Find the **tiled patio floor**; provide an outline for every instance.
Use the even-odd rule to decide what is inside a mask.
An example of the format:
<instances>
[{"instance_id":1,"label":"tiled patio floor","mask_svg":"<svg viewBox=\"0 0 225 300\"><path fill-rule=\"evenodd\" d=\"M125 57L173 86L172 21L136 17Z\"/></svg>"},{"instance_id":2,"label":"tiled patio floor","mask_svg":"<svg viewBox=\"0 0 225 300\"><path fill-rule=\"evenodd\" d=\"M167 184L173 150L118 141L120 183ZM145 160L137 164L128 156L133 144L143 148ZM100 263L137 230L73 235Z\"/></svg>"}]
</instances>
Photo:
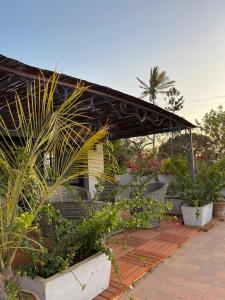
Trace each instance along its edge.
<instances>
[{"instance_id":1,"label":"tiled patio floor","mask_svg":"<svg viewBox=\"0 0 225 300\"><path fill-rule=\"evenodd\" d=\"M108 245L113 251L116 256L118 264L120 268L120 277L116 274L115 270L112 270L110 284L109 288L96 298L94 300L107 300L118 299L128 287L140 278L147 272L152 270L168 257L178 250L179 247L197 232L196 228L189 227L170 221L164 221L159 228L155 229L128 231L127 232L118 234L112 237ZM137 294L135 299L157 299L155 298L150 298L152 291L151 285L149 288L149 297L144 294L144 297L139 295L141 291ZM147 293L146 287L145 292Z\"/></svg>"},{"instance_id":2,"label":"tiled patio floor","mask_svg":"<svg viewBox=\"0 0 225 300\"><path fill-rule=\"evenodd\" d=\"M128 291L127 294L119 298L119 300L126 300L130 299L135 300L179 300L183 299L192 300L225 300L225 222L220 222L208 232L199 232L169 258L168 258L152 272L147 274L135 284L133 289ZM182 232L182 229L178 229L177 234L180 236L179 232ZM169 234L171 231L173 229L168 229Z\"/></svg>"}]
</instances>

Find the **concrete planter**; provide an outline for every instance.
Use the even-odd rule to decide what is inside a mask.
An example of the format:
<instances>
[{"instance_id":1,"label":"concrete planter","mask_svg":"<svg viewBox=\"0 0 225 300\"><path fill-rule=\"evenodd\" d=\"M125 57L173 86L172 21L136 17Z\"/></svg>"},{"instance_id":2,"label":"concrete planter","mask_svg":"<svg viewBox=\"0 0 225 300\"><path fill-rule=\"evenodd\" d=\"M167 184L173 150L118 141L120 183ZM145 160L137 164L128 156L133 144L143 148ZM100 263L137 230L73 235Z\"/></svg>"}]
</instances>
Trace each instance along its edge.
<instances>
[{"instance_id":1,"label":"concrete planter","mask_svg":"<svg viewBox=\"0 0 225 300\"><path fill-rule=\"evenodd\" d=\"M62 273L58 273L46 279L41 277L37 277L33 279L27 276L23 277L19 276L17 278L17 282L21 289L29 291L38 295L41 300L90 300L94 298L104 290L108 288L109 284L111 267L111 263L108 259L106 255L101 253L98 253L71 267ZM82 286L84 287L82 290Z\"/></svg>"},{"instance_id":2,"label":"concrete planter","mask_svg":"<svg viewBox=\"0 0 225 300\"><path fill-rule=\"evenodd\" d=\"M183 218L185 225L195 226L202 227L208 223L212 218L213 203L210 203L201 207L197 208L196 207L190 207L185 205L181 206L182 214L183 214ZM198 208L199 215L197 218L196 214Z\"/></svg>"}]
</instances>

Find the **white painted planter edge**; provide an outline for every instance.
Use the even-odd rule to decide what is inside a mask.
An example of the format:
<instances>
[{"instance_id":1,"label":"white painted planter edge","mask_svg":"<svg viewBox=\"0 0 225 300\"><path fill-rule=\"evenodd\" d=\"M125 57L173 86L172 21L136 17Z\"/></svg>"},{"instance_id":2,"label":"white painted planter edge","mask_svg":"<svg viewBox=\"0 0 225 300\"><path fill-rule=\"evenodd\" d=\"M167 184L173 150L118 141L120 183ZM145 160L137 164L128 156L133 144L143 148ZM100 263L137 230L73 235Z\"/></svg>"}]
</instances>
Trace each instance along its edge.
<instances>
[{"instance_id":1,"label":"white painted planter edge","mask_svg":"<svg viewBox=\"0 0 225 300\"><path fill-rule=\"evenodd\" d=\"M41 300L61 300L62 295L62 288L64 288L65 295L63 295L64 299L68 300L72 299L81 300L91 300L104 290L109 286L110 275L111 269L111 263L108 258L104 253L97 253L84 260L70 267L61 273L58 273L46 279L38 276L33 279L27 276L22 277L17 275L17 280L18 284L22 289L37 293ZM62 281L65 276L65 285L63 284L61 288L59 283L58 288L57 294L56 296L55 291L51 292L51 287L55 281L56 282ZM85 276L89 276L93 277L91 282L85 286L84 291L78 282L75 277L82 283L86 282ZM68 276L72 277L72 286L73 284L74 294L71 295L71 291L69 291L70 296L66 294L67 290L68 281L71 280ZM57 286L53 288L57 291ZM94 290L89 292L88 291L89 289ZM76 271L78 274L75 275ZM47 291L49 288L50 292ZM79 287L74 287L77 285Z\"/></svg>"}]
</instances>

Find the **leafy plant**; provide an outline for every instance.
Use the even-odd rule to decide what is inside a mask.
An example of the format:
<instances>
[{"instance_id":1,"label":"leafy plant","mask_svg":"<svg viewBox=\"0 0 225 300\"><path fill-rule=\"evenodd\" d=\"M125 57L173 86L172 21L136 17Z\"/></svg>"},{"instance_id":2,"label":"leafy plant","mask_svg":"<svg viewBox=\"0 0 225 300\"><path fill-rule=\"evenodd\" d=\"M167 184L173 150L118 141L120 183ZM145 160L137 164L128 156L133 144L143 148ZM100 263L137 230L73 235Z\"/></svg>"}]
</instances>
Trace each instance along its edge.
<instances>
[{"instance_id":1,"label":"leafy plant","mask_svg":"<svg viewBox=\"0 0 225 300\"><path fill-rule=\"evenodd\" d=\"M12 280L10 280L7 285L8 300L18 300L19 298L19 289L16 283Z\"/></svg>"},{"instance_id":2,"label":"leafy plant","mask_svg":"<svg viewBox=\"0 0 225 300\"><path fill-rule=\"evenodd\" d=\"M181 110L183 107L184 102L185 100L183 96L182 97L180 93L175 87L171 87L166 93L167 98L164 98L165 101L167 106L164 108L169 111L174 112Z\"/></svg>"},{"instance_id":3,"label":"leafy plant","mask_svg":"<svg viewBox=\"0 0 225 300\"><path fill-rule=\"evenodd\" d=\"M190 169L188 160L184 157L180 156L172 156L170 157L165 159L160 162L160 165L159 170L161 174L172 175L178 175L182 176L182 174L186 174L188 173Z\"/></svg>"},{"instance_id":4,"label":"leafy plant","mask_svg":"<svg viewBox=\"0 0 225 300\"><path fill-rule=\"evenodd\" d=\"M225 185L225 160L220 160L216 162L210 161L195 160L195 169L196 175L195 182L193 183L188 160L184 158L180 157L173 157L163 161L161 165L161 171L165 174L172 174L174 178L172 182L171 187L172 192L178 193L183 201L190 206L201 206L205 204L209 203L213 201L218 201L220 194L221 190Z\"/></svg>"},{"instance_id":5,"label":"leafy plant","mask_svg":"<svg viewBox=\"0 0 225 300\"><path fill-rule=\"evenodd\" d=\"M225 129L224 131L225 125L225 112L222 106L219 106L217 110L212 109L207 113L204 116L201 123L196 120L196 121L202 132L206 135L210 137L211 142L209 146L210 150L212 151L214 155L213 156L214 160L221 159L224 157L225 153Z\"/></svg>"},{"instance_id":6,"label":"leafy plant","mask_svg":"<svg viewBox=\"0 0 225 300\"><path fill-rule=\"evenodd\" d=\"M55 101L58 79L58 75L54 74L49 80L40 78L27 87L27 97L21 98L17 94L14 102L7 102L3 112L9 116L5 120L2 114L0 118L0 136L1 140L0 151L0 172L1 176L0 193L0 300L7 300L7 286L13 276L12 263L18 250L29 249L30 247L37 252L42 252L42 245L36 241L32 237L36 227L34 222L42 208L48 201L49 197L56 192L62 186L79 177L87 174L88 152L99 142L107 137L107 130L105 126L93 134L87 124L80 121L85 115L85 106L80 98L85 88L80 82L73 92L63 102ZM43 159L43 153L50 153L54 161L51 174L49 174L49 168L46 168ZM96 172L93 167L93 172L89 170L89 175L94 177ZM105 178L112 179L111 173L105 173ZM49 185L49 176L51 184Z\"/></svg>"},{"instance_id":7,"label":"leafy plant","mask_svg":"<svg viewBox=\"0 0 225 300\"><path fill-rule=\"evenodd\" d=\"M160 71L159 67L157 66L156 66L151 69L150 70L150 75L148 81L148 83L146 83L138 77L136 77L140 85L139 86L142 90L141 97L144 98L148 97L149 98L149 102L153 104L157 104L155 102L158 94L162 94L168 92L169 89L174 86L175 82L174 80L170 80L170 79L167 75L166 71ZM155 136L154 134L152 138L153 152L155 152Z\"/></svg>"},{"instance_id":8,"label":"leafy plant","mask_svg":"<svg viewBox=\"0 0 225 300\"><path fill-rule=\"evenodd\" d=\"M31 259L31 264L20 267L20 273L24 275L34 276L39 275L46 278L59 272L76 263L81 261L97 252L102 252L106 254L113 263L114 267L118 268L112 252L107 247L105 243L110 233L116 230L127 228L132 228L149 227L149 220L163 217L171 207L171 204L155 200L149 197L144 197L146 183L136 186L131 199L119 199L114 203L110 202L106 203L103 208L97 211L89 211L89 214L80 221L76 223L63 218L58 211L54 209L49 205L44 208L49 214L49 222L54 225L54 233L48 246L44 247L42 252L37 253L31 249L26 250ZM125 210L133 210L132 215L127 219L121 218L121 212ZM43 245L47 244L47 240L40 236L39 243ZM97 186L99 193L101 190L101 183ZM144 208L141 212L137 211L139 207ZM116 190L119 194L119 189Z\"/></svg>"},{"instance_id":9,"label":"leafy plant","mask_svg":"<svg viewBox=\"0 0 225 300\"><path fill-rule=\"evenodd\" d=\"M165 71L160 71L159 67L155 66L154 68L150 70L150 72L149 83L147 84L140 79L141 78L136 78L140 84L140 86L139 86L143 91L141 95L143 97L149 97L149 101L154 104L158 93L164 93L169 90L169 88L173 86L175 82L174 80L170 80Z\"/></svg>"},{"instance_id":10,"label":"leafy plant","mask_svg":"<svg viewBox=\"0 0 225 300\"><path fill-rule=\"evenodd\" d=\"M160 159L160 160L176 156L179 156L184 157L188 155L190 146L190 136L191 135L183 133L185 134L177 134L168 139L164 142L160 144L158 151L158 155ZM201 157L205 159L212 159L214 154L211 148L211 140L209 136L202 134L197 133L193 133L192 135L193 145L194 155L197 157Z\"/></svg>"}]
</instances>

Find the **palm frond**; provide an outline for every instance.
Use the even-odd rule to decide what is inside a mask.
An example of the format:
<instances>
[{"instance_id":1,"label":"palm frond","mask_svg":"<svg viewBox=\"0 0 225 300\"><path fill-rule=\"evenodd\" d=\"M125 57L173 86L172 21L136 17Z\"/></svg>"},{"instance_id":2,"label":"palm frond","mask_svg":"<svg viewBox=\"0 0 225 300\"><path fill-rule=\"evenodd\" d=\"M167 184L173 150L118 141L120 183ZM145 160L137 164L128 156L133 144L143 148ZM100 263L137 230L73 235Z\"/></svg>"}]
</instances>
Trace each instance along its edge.
<instances>
[{"instance_id":1,"label":"palm frond","mask_svg":"<svg viewBox=\"0 0 225 300\"><path fill-rule=\"evenodd\" d=\"M95 145L107 139L108 128L104 127L96 132L91 132L89 124L79 121L85 118L85 103L80 97L85 90L85 86L79 82L72 93L61 103L55 101L58 78L58 74L53 74L49 81L41 77L27 88L27 97L22 99L16 94L14 102L7 103L6 108L9 117L6 122L1 114L0 119L0 137L2 141L0 148L0 174L2 178L0 190L0 272L5 267L10 267L18 249L23 249L23 241L29 240L27 235L34 220L44 205L55 192L63 185L81 176L96 176L98 169L98 159L92 161L92 169L88 168L88 156L90 151L94 149ZM42 159L43 153L49 153L54 156L54 164L52 172L52 182L50 186L46 175L50 172L45 166ZM113 160L110 160L108 169L106 161L106 178L112 180L113 176L110 172ZM21 210L20 203L24 203L26 207L26 214Z\"/></svg>"}]
</instances>

